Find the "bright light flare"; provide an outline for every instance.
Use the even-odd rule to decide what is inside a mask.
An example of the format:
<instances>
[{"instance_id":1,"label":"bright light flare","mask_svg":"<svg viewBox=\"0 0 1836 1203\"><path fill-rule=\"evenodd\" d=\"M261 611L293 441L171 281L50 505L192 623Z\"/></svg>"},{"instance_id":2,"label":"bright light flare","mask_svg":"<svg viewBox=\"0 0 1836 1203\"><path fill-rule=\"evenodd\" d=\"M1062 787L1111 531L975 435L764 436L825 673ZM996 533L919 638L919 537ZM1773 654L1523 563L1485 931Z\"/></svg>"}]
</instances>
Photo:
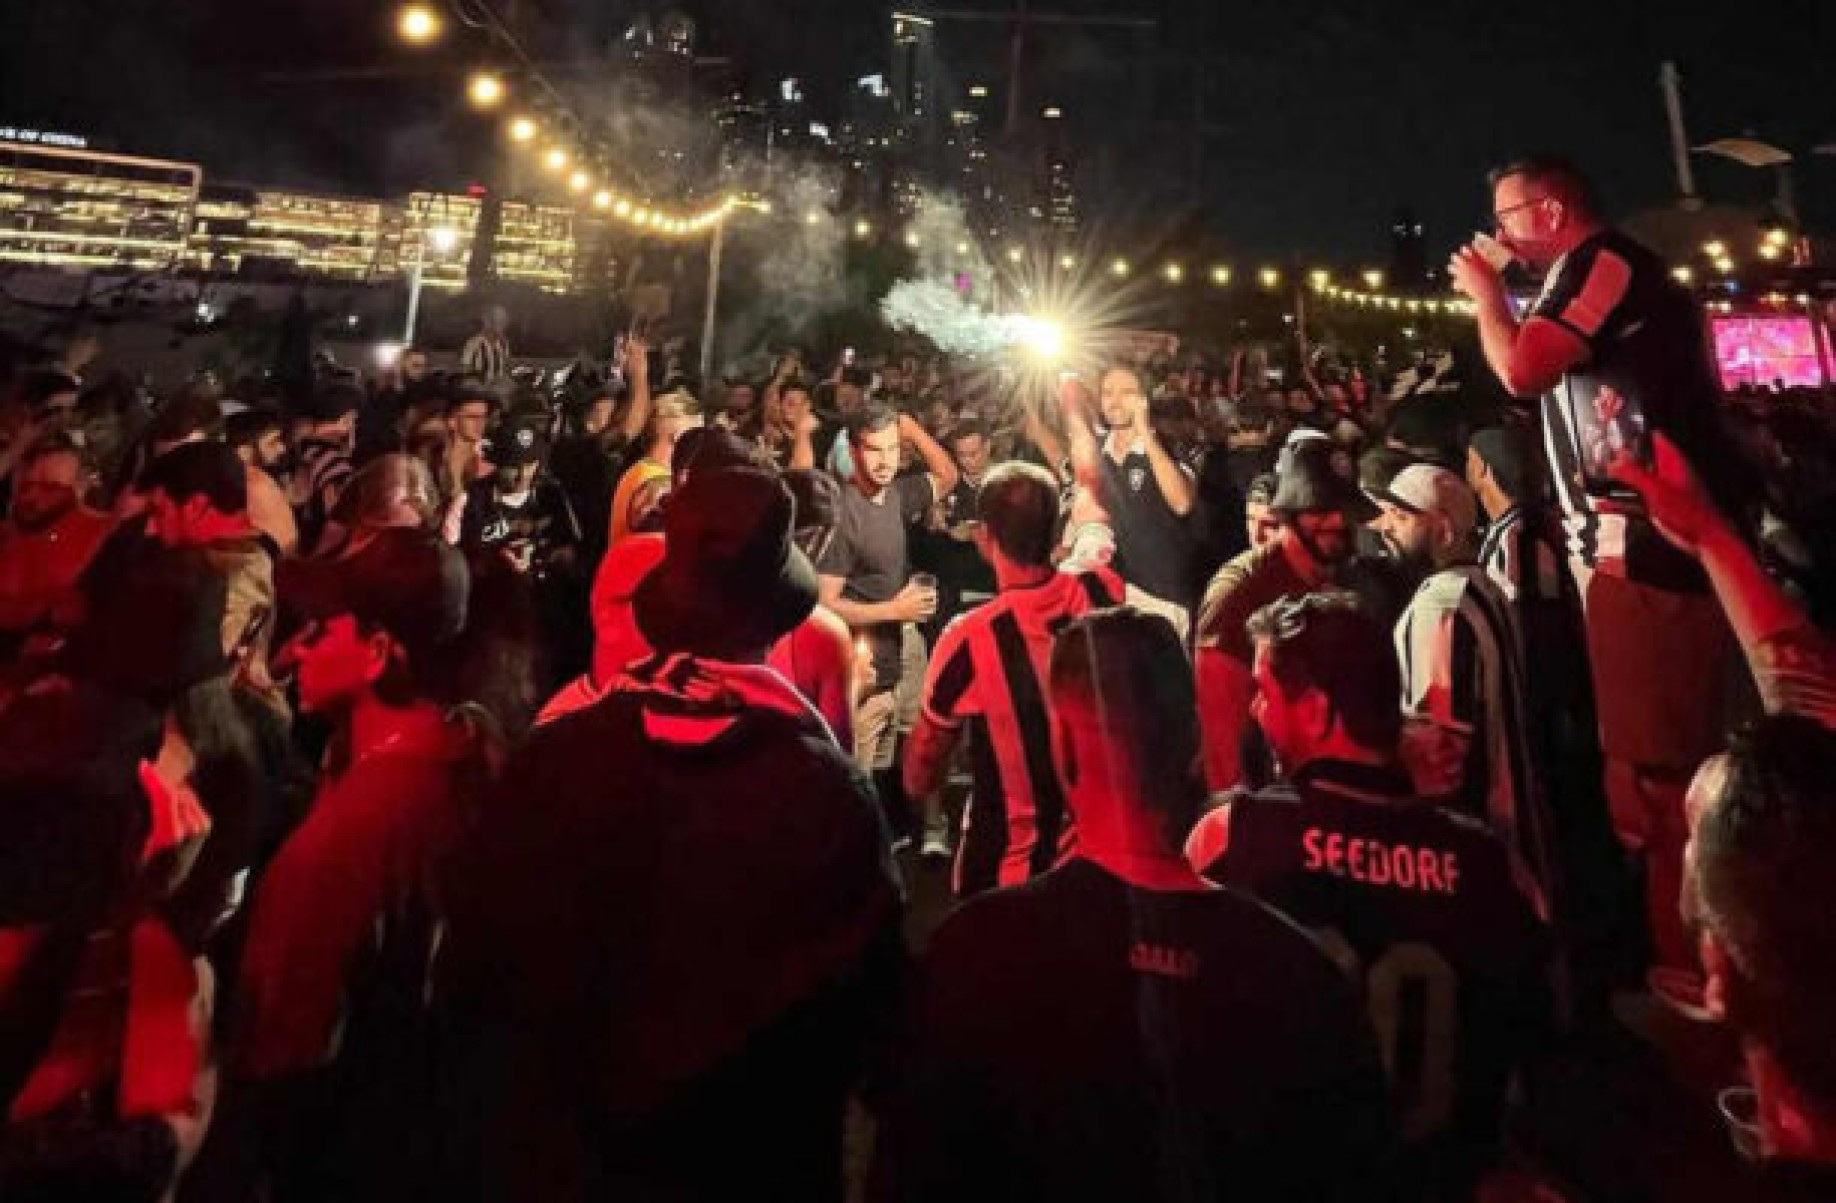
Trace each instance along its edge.
<instances>
[{"instance_id":1,"label":"bright light flare","mask_svg":"<svg viewBox=\"0 0 1836 1203\"><path fill-rule=\"evenodd\" d=\"M1028 317L1021 327L1022 343L1029 353L1037 359L1047 362L1056 362L1065 354L1067 341L1066 330L1062 323L1045 317Z\"/></svg>"},{"instance_id":2,"label":"bright light flare","mask_svg":"<svg viewBox=\"0 0 1836 1203\"><path fill-rule=\"evenodd\" d=\"M430 249L440 254L449 254L458 246L460 232L450 227L441 226L432 228L427 233L427 243Z\"/></svg>"}]
</instances>

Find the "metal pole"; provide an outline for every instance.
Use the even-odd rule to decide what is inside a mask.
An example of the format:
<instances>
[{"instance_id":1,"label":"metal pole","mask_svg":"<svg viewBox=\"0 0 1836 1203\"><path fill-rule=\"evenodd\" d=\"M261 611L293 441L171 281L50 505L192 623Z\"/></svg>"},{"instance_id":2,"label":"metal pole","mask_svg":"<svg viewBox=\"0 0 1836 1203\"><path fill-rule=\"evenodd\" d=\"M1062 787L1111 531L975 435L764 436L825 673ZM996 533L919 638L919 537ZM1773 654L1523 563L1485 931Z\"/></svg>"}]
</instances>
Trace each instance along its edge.
<instances>
[{"instance_id":1,"label":"metal pole","mask_svg":"<svg viewBox=\"0 0 1836 1203\"><path fill-rule=\"evenodd\" d=\"M405 346L413 346L419 305L423 281L423 272L426 248L424 233L412 272L403 340Z\"/></svg>"},{"instance_id":2,"label":"metal pole","mask_svg":"<svg viewBox=\"0 0 1836 1203\"><path fill-rule=\"evenodd\" d=\"M699 373L704 397L710 396L713 366L714 340L726 217L715 223L715 230L710 247L704 316L701 341Z\"/></svg>"},{"instance_id":3,"label":"metal pole","mask_svg":"<svg viewBox=\"0 0 1836 1203\"><path fill-rule=\"evenodd\" d=\"M1668 117L1672 154L1682 201L1687 206L1697 200L1688 140L1684 123L1680 94L1680 75L1674 61L1666 61L1661 68L1660 79Z\"/></svg>"}]
</instances>

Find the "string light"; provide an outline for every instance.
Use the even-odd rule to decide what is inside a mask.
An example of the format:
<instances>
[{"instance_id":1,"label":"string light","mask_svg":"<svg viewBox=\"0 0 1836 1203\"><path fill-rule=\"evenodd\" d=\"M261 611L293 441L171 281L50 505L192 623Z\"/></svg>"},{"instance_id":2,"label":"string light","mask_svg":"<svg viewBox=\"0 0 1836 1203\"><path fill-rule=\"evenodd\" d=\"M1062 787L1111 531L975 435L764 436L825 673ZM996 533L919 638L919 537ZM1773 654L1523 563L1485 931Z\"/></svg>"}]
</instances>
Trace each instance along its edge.
<instances>
[{"instance_id":1,"label":"string light","mask_svg":"<svg viewBox=\"0 0 1836 1203\"><path fill-rule=\"evenodd\" d=\"M1128 276L1130 272L1130 265L1126 259L1118 258L1111 263L1111 273L1119 278Z\"/></svg>"},{"instance_id":2,"label":"string light","mask_svg":"<svg viewBox=\"0 0 1836 1203\"><path fill-rule=\"evenodd\" d=\"M1382 288L1386 277L1382 271L1374 269L1366 269L1362 275L1363 281L1370 290L1375 291Z\"/></svg>"},{"instance_id":3,"label":"string light","mask_svg":"<svg viewBox=\"0 0 1836 1203\"><path fill-rule=\"evenodd\" d=\"M1223 287L1229 285L1232 277L1230 269L1222 264L1211 267L1210 276L1211 282L1216 286Z\"/></svg>"},{"instance_id":4,"label":"string light","mask_svg":"<svg viewBox=\"0 0 1836 1203\"><path fill-rule=\"evenodd\" d=\"M1065 254L1059 258L1059 265L1062 270L1069 271L1074 270L1077 265L1077 260L1075 256L1069 254Z\"/></svg>"},{"instance_id":5,"label":"string light","mask_svg":"<svg viewBox=\"0 0 1836 1203\"><path fill-rule=\"evenodd\" d=\"M426 45L439 38L443 28L443 23L437 13L424 4L411 4L402 8L398 16L397 29L399 36L410 45Z\"/></svg>"},{"instance_id":6,"label":"string light","mask_svg":"<svg viewBox=\"0 0 1836 1203\"><path fill-rule=\"evenodd\" d=\"M467 88L468 96L474 106L485 109L495 107L505 98L506 88L501 78L490 71L478 71L470 77Z\"/></svg>"},{"instance_id":7,"label":"string light","mask_svg":"<svg viewBox=\"0 0 1836 1203\"><path fill-rule=\"evenodd\" d=\"M608 191L604 190L600 190L593 196L593 203L595 207L603 210L611 207L613 202L612 194Z\"/></svg>"},{"instance_id":8,"label":"string light","mask_svg":"<svg viewBox=\"0 0 1836 1203\"><path fill-rule=\"evenodd\" d=\"M1309 282L1316 291L1323 291L1331 281L1330 273L1323 269L1316 269L1309 274Z\"/></svg>"},{"instance_id":9,"label":"string light","mask_svg":"<svg viewBox=\"0 0 1836 1203\"><path fill-rule=\"evenodd\" d=\"M858 219L854 225L854 234L857 239L867 239L873 234L873 227L871 223L865 219Z\"/></svg>"},{"instance_id":10,"label":"string light","mask_svg":"<svg viewBox=\"0 0 1836 1203\"><path fill-rule=\"evenodd\" d=\"M563 170L567 167L569 160L568 152L559 147L554 147L547 152L543 162L549 170L558 172Z\"/></svg>"},{"instance_id":11,"label":"string light","mask_svg":"<svg viewBox=\"0 0 1836 1203\"><path fill-rule=\"evenodd\" d=\"M1177 262L1167 264L1163 270L1163 274L1169 283L1178 284L1184 280L1184 268Z\"/></svg>"},{"instance_id":12,"label":"string light","mask_svg":"<svg viewBox=\"0 0 1836 1203\"><path fill-rule=\"evenodd\" d=\"M1264 288L1272 289L1278 286L1280 282L1280 272L1273 268L1264 268L1259 273L1259 281Z\"/></svg>"},{"instance_id":13,"label":"string light","mask_svg":"<svg viewBox=\"0 0 1836 1203\"><path fill-rule=\"evenodd\" d=\"M509 125L508 130L510 138L515 142L526 143L534 139L539 132L539 127L536 121L525 116L514 119Z\"/></svg>"},{"instance_id":14,"label":"string light","mask_svg":"<svg viewBox=\"0 0 1836 1203\"><path fill-rule=\"evenodd\" d=\"M1693 280L1694 274L1692 269L1686 265L1680 265L1672 269L1671 275L1680 284L1689 285Z\"/></svg>"},{"instance_id":15,"label":"string light","mask_svg":"<svg viewBox=\"0 0 1836 1203\"><path fill-rule=\"evenodd\" d=\"M586 191L591 183L591 176L584 170L577 170L569 177L568 186L570 190L577 193Z\"/></svg>"}]
</instances>

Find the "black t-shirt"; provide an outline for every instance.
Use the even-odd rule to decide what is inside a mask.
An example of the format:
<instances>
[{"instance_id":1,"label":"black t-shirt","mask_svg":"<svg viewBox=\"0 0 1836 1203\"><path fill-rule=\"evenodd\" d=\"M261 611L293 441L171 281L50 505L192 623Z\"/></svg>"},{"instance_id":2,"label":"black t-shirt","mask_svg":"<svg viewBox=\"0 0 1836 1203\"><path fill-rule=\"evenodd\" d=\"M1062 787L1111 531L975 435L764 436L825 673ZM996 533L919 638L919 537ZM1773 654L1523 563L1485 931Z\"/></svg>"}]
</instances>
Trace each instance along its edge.
<instances>
[{"instance_id":1,"label":"black t-shirt","mask_svg":"<svg viewBox=\"0 0 1836 1203\"><path fill-rule=\"evenodd\" d=\"M1208 876L1256 895L1320 936L1327 949L1364 984L1371 1014L1391 1069L1392 1095L1403 1138L1441 1159L1449 1172L1486 1155L1495 1139L1500 1109L1511 1072L1537 1036L1547 1013L1543 929L1515 885L1503 845L1479 822L1414 800L1406 773L1327 760L1306 766L1290 788L1233 795L1227 813L1227 841L1221 856L1210 856L1202 832L1225 815L1207 816L1193 847Z\"/></svg>"},{"instance_id":2,"label":"black t-shirt","mask_svg":"<svg viewBox=\"0 0 1836 1203\"><path fill-rule=\"evenodd\" d=\"M1104 482L1103 503L1108 511L1117 544L1113 568L1130 584L1155 596L1190 610L1200 591L1193 577L1193 543L1186 519L1172 511L1156 479L1149 455L1137 448L1118 461L1105 450L1099 457Z\"/></svg>"},{"instance_id":3,"label":"black t-shirt","mask_svg":"<svg viewBox=\"0 0 1836 1203\"><path fill-rule=\"evenodd\" d=\"M461 545L467 549L509 547L525 543L533 546L537 565L548 554L560 548L578 545L579 534L559 488L551 481L539 478L528 492L515 500L499 491L494 481L487 479L475 483L468 489L466 506L462 518Z\"/></svg>"},{"instance_id":4,"label":"black t-shirt","mask_svg":"<svg viewBox=\"0 0 1836 1203\"><path fill-rule=\"evenodd\" d=\"M868 499L854 480L841 483L835 535L817 567L821 575L845 578L843 597L850 601L873 604L889 601L905 587L911 573L908 546L909 528L923 520L933 501L933 484L927 475L898 476L877 499ZM896 684L900 676L899 625L884 622L859 633L869 641L876 675L875 691L882 691Z\"/></svg>"},{"instance_id":5,"label":"black t-shirt","mask_svg":"<svg viewBox=\"0 0 1836 1203\"><path fill-rule=\"evenodd\" d=\"M618 478L614 467L625 451L625 439L609 440L597 435L577 434L563 437L555 442L549 457L549 469L569 499L576 515L590 515L594 520L583 524L588 528L582 533L595 551L602 550L608 533L605 522L597 520L610 512Z\"/></svg>"},{"instance_id":6,"label":"black t-shirt","mask_svg":"<svg viewBox=\"0 0 1836 1203\"><path fill-rule=\"evenodd\" d=\"M1604 559L1623 559L1630 579L1662 589L1706 592L1707 580L1694 559L1670 546L1646 519L1600 512L1582 487L1584 471L1598 476L1615 451L1645 432L1662 432L1678 445L1727 512L1738 512L1743 490L1742 474L1720 421L1721 394L1701 311L1656 255L1619 232L1608 229L1558 260L1530 314L1556 323L1586 342L1591 357L1572 371L1542 400L1542 424L1556 493L1567 518L1570 554L1591 566ZM1604 421L1594 405L1603 387L1614 389L1643 420L1628 412L1614 421Z\"/></svg>"},{"instance_id":7,"label":"black t-shirt","mask_svg":"<svg viewBox=\"0 0 1836 1203\"><path fill-rule=\"evenodd\" d=\"M984 895L959 910L937 933L924 963L909 1070L888 1123L885 1147L904 1198L912 1200L1292 1200L1384 1198L1382 1168L1388 1137L1380 1069L1355 994L1319 948L1270 910L1233 890L1175 893L1136 889L1088 860L1076 858L1025 885Z\"/></svg>"}]
</instances>

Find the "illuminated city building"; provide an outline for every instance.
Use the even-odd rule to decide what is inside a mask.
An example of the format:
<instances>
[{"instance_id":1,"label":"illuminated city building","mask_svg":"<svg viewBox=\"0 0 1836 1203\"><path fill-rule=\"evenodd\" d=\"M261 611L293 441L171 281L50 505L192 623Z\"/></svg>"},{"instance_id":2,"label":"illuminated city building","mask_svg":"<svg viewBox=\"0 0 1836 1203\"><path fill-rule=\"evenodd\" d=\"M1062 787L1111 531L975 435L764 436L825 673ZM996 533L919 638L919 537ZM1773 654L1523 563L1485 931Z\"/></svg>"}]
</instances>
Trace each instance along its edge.
<instances>
[{"instance_id":1,"label":"illuminated city building","mask_svg":"<svg viewBox=\"0 0 1836 1203\"><path fill-rule=\"evenodd\" d=\"M505 201L493 249L492 275L503 281L533 285L548 291L567 293L574 285L577 247L575 239L575 214L573 209L516 201Z\"/></svg>"},{"instance_id":2,"label":"illuminated city building","mask_svg":"<svg viewBox=\"0 0 1836 1203\"><path fill-rule=\"evenodd\" d=\"M146 271L174 270L183 266L203 176L200 166L182 162L99 153L57 145L0 140L0 261L74 268L112 268Z\"/></svg>"},{"instance_id":3,"label":"illuminated city building","mask_svg":"<svg viewBox=\"0 0 1836 1203\"><path fill-rule=\"evenodd\" d=\"M196 206L187 265L202 270L256 278L302 276L366 283L393 276L402 219L401 206L382 201L278 190L260 190L211 185L204 188Z\"/></svg>"}]
</instances>

